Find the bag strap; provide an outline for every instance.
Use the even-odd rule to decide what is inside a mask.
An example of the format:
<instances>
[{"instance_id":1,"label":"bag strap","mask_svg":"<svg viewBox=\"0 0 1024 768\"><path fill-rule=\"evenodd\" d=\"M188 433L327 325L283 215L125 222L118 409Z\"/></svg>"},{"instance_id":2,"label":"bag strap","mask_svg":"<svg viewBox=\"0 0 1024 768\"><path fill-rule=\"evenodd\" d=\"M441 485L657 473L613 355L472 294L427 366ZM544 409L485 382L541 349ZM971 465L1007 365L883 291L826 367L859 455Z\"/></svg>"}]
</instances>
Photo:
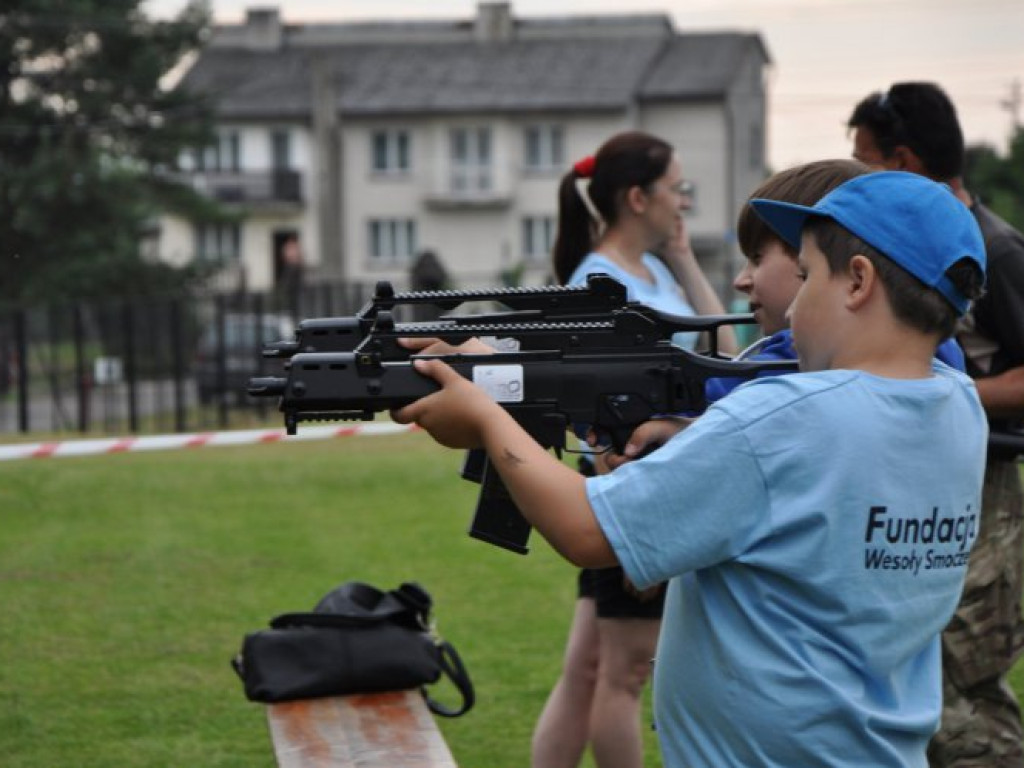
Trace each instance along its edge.
<instances>
[{"instance_id":1,"label":"bag strap","mask_svg":"<svg viewBox=\"0 0 1024 768\"><path fill-rule=\"evenodd\" d=\"M406 607L425 618L429 616L433 603L431 596L422 586L415 582L404 582L397 589L391 590L390 594Z\"/></svg>"},{"instance_id":2,"label":"bag strap","mask_svg":"<svg viewBox=\"0 0 1024 768\"><path fill-rule=\"evenodd\" d=\"M279 629L289 627L304 626L334 628L346 628L375 625L386 622L393 622L393 616L387 615L374 615L358 616L338 614L309 612L294 612L278 615L270 620L269 626L274 629Z\"/></svg>"},{"instance_id":3,"label":"bag strap","mask_svg":"<svg viewBox=\"0 0 1024 768\"><path fill-rule=\"evenodd\" d=\"M420 688L429 709L435 714L444 717L452 718L460 716L469 711L475 703L475 690L459 654L451 644L443 640L438 640L437 643L440 668L456 687L462 696L462 705L456 709L450 709L430 697L425 688Z\"/></svg>"},{"instance_id":4,"label":"bag strap","mask_svg":"<svg viewBox=\"0 0 1024 768\"><path fill-rule=\"evenodd\" d=\"M333 590L323 598L312 611L281 614L271 620L270 627L277 628L292 626L344 627L367 626L389 621L414 629L428 630L433 599L426 590L415 582L405 582L395 589L383 591L362 582L349 582Z\"/></svg>"}]
</instances>

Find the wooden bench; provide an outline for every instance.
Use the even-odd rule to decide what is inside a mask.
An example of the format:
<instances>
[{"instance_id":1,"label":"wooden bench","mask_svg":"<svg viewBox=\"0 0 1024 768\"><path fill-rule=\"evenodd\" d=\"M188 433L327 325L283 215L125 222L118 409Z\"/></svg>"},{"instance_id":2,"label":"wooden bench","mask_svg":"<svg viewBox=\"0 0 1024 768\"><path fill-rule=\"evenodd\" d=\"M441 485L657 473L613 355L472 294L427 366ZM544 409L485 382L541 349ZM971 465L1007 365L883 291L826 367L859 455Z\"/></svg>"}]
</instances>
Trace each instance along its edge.
<instances>
[{"instance_id":1,"label":"wooden bench","mask_svg":"<svg viewBox=\"0 0 1024 768\"><path fill-rule=\"evenodd\" d=\"M271 704L267 706L267 717L277 763L280 768L458 768L419 690L322 698Z\"/></svg>"}]
</instances>

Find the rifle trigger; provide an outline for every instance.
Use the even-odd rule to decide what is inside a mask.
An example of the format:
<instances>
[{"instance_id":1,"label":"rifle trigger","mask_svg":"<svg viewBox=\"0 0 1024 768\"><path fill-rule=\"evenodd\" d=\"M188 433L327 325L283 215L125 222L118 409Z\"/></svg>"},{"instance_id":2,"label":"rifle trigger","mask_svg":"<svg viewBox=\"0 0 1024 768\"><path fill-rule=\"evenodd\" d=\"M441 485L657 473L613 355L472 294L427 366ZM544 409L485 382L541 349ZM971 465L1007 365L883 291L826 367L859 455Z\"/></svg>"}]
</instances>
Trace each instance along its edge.
<instances>
[{"instance_id":1,"label":"rifle trigger","mask_svg":"<svg viewBox=\"0 0 1024 768\"><path fill-rule=\"evenodd\" d=\"M619 404L626 401L626 396L619 395L606 398L605 403L606 407L612 416L619 421L625 421L625 415L619 406Z\"/></svg>"},{"instance_id":2,"label":"rifle trigger","mask_svg":"<svg viewBox=\"0 0 1024 768\"><path fill-rule=\"evenodd\" d=\"M368 352L364 351L357 354L357 366L361 368L369 368L378 369L382 367L382 356L380 352Z\"/></svg>"}]
</instances>

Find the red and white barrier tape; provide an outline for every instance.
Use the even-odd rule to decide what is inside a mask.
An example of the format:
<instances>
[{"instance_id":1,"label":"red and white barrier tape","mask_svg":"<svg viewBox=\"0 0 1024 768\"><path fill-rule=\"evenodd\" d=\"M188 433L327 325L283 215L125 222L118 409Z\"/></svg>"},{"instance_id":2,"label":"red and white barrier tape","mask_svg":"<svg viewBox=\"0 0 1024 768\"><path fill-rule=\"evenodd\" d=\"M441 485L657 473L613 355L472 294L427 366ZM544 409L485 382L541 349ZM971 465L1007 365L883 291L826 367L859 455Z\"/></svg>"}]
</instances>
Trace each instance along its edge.
<instances>
[{"instance_id":1,"label":"red and white barrier tape","mask_svg":"<svg viewBox=\"0 0 1024 768\"><path fill-rule=\"evenodd\" d=\"M283 429L263 430L248 430L79 440L55 442L0 445L0 461L31 458L51 458L111 454L127 452L269 443L286 440L290 442L323 439L356 435L379 435L410 431L416 427L386 422L373 422L361 425L300 427L296 435L288 437Z\"/></svg>"}]
</instances>

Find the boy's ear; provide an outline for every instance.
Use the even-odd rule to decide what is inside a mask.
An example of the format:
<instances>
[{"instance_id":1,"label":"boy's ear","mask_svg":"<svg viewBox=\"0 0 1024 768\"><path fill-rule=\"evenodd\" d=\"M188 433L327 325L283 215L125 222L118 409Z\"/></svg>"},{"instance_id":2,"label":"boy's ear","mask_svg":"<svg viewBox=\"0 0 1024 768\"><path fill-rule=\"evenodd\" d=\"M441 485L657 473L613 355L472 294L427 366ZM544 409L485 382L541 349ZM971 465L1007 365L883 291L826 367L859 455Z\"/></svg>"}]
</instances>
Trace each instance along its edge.
<instances>
[{"instance_id":1,"label":"boy's ear","mask_svg":"<svg viewBox=\"0 0 1024 768\"><path fill-rule=\"evenodd\" d=\"M870 300L880 284L879 277L874 264L865 256L861 254L855 254L847 264L847 276L849 281L846 297L846 307L853 311L861 308Z\"/></svg>"},{"instance_id":2,"label":"boy's ear","mask_svg":"<svg viewBox=\"0 0 1024 768\"><path fill-rule=\"evenodd\" d=\"M913 150L905 145L899 145L894 148L891 156L895 170L899 170L927 176L922 162Z\"/></svg>"}]
</instances>

